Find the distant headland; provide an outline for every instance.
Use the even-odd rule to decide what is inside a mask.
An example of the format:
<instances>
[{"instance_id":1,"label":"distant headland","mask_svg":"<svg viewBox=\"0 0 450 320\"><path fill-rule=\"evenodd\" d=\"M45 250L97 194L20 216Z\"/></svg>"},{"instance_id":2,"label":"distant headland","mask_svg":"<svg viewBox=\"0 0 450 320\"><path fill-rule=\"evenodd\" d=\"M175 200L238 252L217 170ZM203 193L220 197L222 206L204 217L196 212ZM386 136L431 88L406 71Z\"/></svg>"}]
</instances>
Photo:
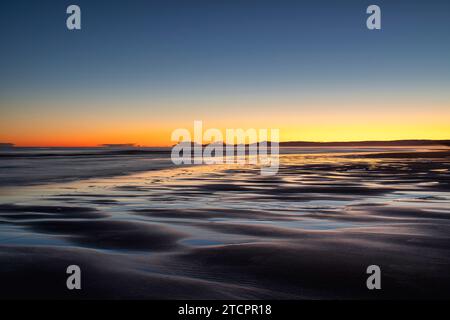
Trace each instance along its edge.
<instances>
[{"instance_id":1,"label":"distant headland","mask_svg":"<svg viewBox=\"0 0 450 320\"><path fill-rule=\"evenodd\" d=\"M355 141L316 142L314 141L289 141L279 142L279 147L391 147L436 146L446 146L450 147L450 139L446 140L416 139L406 139L404 140L393 140L385 141L381 140ZM133 143L114 144L108 143L110 144L101 144L96 147L104 148L131 149L139 148L144 146ZM0 142L0 149L5 149L19 147L12 143L5 143ZM64 147L53 146L56 148L62 148ZM266 141L270 146L271 142ZM196 145L193 141L191 145ZM83 145L78 147L83 148ZM145 147L151 147L150 145Z\"/></svg>"},{"instance_id":2,"label":"distant headland","mask_svg":"<svg viewBox=\"0 0 450 320\"><path fill-rule=\"evenodd\" d=\"M355 146L356 147L367 146L371 147L402 146L426 146L439 145L450 146L450 140L437 140L415 139L409 140L403 140L381 141L360 141L338 142L316 142L298 141L280 142L279 145L286 147L329 147L351 147Z\"/></svg>"},{"instance_id":3,"label":"distant headland","mask_svg":"<svg viewBox=\"0 0 450 320\"><path fill-rule=\"evenodd\" d=\"M13 143L0 143L0 148L11 148L15 146Z\"/></svg>"}]
</instances>

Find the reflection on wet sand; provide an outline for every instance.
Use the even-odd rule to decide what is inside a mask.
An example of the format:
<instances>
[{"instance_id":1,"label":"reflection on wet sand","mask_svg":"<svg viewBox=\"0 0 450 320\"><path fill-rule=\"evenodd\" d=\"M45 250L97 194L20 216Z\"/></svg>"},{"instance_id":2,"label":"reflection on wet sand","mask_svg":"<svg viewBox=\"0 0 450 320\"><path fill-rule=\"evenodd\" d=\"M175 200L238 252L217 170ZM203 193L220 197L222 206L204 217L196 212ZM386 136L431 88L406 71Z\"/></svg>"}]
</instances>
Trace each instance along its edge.
<instances>
[{"instance_id":1,"label":"reflection on wet sand","mask_svg":"<svg viewBox=\"0 0 450 320\"><path fill-rule=\"evenodd\" d=\"M1 189L0 228L1 297L120 298L364 298L450 298L450 152L444 150L429 152L400 152L396 150L388 153L296 154L282 154L278 175L261 177L258 166L216 165L172 168L127 175L30 186L8 186ZM76 294L65 289L65 266L78 263L83 271L83 290ZM375 292L365 289L366 267L372 264L380 265L382 272L382 290Z\"/></svg>"}]
</instances>

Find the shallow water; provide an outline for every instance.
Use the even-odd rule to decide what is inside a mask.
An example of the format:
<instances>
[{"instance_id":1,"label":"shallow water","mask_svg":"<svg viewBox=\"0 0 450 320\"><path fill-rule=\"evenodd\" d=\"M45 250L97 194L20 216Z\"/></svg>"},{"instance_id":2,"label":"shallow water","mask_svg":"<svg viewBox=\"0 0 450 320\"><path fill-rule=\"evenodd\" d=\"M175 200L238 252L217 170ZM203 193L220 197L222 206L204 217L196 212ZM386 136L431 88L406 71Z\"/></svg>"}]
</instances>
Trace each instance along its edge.
<instances>
[{"instance_id":1,"label":"shallow water","mask_svg":"<svg viewBox=\"0 0 450 320\"><path fill-rule=\"evenodd\" d=\"M169 167L163 155L127 155L127 172L108 171L111 163L121 163L117 156L101 164L111 176L74 179L74 175L49 175L52 179L37 180L33 178L17 179L18 171L6 173L11 179L0 188L0 297L123 298L314 298L450 298L450 158L446 151L435 154L421 152L413 154L383 149L350 153L346 150L294 153L290 150L281 155L279 173L273 176L261 176L259 167L250 165L206 165L186 167ZM65 286L65 268L71 264L79 264L83 273L83 290L78 292L68 291ZM366 289L366 267L372 264L380 265L382 272L382 290L375 292ZM65 171L80 164L63 157ZM43 168L35 168L39 172L49 171L54 160L49 158ZM157 170L147 171L143 164ZM391 156L379 155L388 150Z\"/></svg>"}]
</instances>

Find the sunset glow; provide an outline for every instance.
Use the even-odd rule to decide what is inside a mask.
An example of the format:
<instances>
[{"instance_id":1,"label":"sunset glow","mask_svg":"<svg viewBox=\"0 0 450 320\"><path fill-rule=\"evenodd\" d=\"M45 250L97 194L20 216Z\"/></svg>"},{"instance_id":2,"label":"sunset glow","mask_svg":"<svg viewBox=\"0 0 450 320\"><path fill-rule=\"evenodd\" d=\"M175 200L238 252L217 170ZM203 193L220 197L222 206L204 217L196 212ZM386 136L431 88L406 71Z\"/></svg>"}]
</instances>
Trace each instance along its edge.
<instances>
[{"instance_id":1,"label":"sunset glow","mask_svg":"<svg viewBox=\"0 0 450 320\"><path fill-rule=\"evenodd\" d=\"M52 14L60 9L49 6L36 8L50 21L34 33L28 32L44 16L32 14L32 7L17 19L10 17L11 31L5 34L5 41L15 45L2 49L0 86L2 90L0 101L0 143L12 143L18 146L94 146L102 144L133 143L146 146L171 146L170 135L177 128L191 129L194 120L201 120L208 128L279 128L281 141L331 141L421 139L450 139L450 46L445 33L445 9L435 9L430 17L425 9L405 11L401 4L386 3L389 14L382 19L387 27L377 31L368 31L365 25L365 11L359 6L320 5L295 3L275 9L269 4L261 4L256 11L252 6L241 4L237 12L231 2L214 11L200 5L193 11L185 6L173 11L170 5L158 4L158 10L147 10L144 1L129 9L140 13L116 25L110 21L120 19L123 7L113 2L106 11L100 4L89 4L83 30L72 31L54 25L58 20ZM22 10L11 10L11 14L19 14ZM228 17L234 17L231 28ZM317 14L322 20L312 19Z\"/></svg>"}]
</instances>

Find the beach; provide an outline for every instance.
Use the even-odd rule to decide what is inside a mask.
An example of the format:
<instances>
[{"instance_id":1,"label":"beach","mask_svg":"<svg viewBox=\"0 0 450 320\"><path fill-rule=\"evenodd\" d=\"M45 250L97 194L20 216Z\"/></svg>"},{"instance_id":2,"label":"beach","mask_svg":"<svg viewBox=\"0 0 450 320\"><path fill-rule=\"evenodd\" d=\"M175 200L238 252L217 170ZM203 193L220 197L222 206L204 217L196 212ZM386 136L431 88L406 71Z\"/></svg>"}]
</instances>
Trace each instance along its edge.
<instances>
[{"instance_id":1,"label":"beach","mask_svg":"<svg viewBox=\"0 0 450 320\"><path fill-rule=\"evenodd\" d=\"M248 164L173 166L170 161L170 152L165 149L133 151L75 150L60 149L9 151L0 154L0 298L127 299L440 299L450 298L450 153L447 147L412 148L281 148L279 172L272 176L261 176L259 166ZM82 290L69 291L66 287L66 267L73 264L80 266L82 273ZM368 290L366 268L370 265L379 265L382 273L382 290Z\"/></svg>"}]
</instances>

